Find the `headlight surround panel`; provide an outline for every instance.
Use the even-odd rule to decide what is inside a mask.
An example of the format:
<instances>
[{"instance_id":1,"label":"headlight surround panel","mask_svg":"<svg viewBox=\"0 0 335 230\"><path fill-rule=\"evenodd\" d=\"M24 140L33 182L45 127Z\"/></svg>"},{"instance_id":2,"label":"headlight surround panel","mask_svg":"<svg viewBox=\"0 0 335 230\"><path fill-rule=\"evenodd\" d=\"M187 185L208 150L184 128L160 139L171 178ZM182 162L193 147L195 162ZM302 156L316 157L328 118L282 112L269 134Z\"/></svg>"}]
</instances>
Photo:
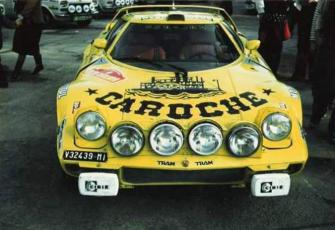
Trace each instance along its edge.
<instances>
[{"instance_id":1,"label":"headlight surround panel","mask_svg":"<svg viewBox=\"0 0 335 230\"><path fill-rule=\"evenodd\" d=\"M99 139L105 134L106 130L106 124L104 119L99 113L91 111L89 111L81 114L77 117L76 124L76 128L79 135L83 138L90 141L95 141Z\"/></svg>"},{"instance_id":2,"label":"headlight surround panel","mask_svg":"<svg viewBox=\"0 0 335 230\"><path fill-rule=\"evenodd\" d=\"M233 155L237 157L248 157L252 155L257 152L257 151L261 145L262 140L262 136L259 130L255 127L251 125L247 124L242 124L236 126L231 130L227 136L226 141L226 145L229 152Z\"/></svg>"},{"instance_id":3,"label":"headlight surround panel","mask_svg":"<svg viewBox=\"0 0 335 230\"><path fill-rule=\"evenodd\" d=\"M211 123L207 122L203 123L201 123L192 128L189 134L188 138L188 142L190 147L196 154L204 156L212 155L213 154L219 150L222 145L223 141L223 136L221 130L215 125Z\"/></svg>"},{"instance_id":4,"label":"headlight surround panel","mask_svg":"<svg viewBox=\"0 0 335 230\"><path fill-rule=\"evenodd\" d=\"M153 151L162 156L170 156L174 154L179 151L182 147L184 142L184 137L182 132L180 128L177 126L173 124L169 123L161 123L152 129L150 133L149 138L150 145Z\"/></svg>"},{"instance_id":5,"label":"headlight surround panel","mask_svg":"<svg viewBox=\"0 0 335 230\"><path fill-rule=\"evenodd\" d=\"M139 153L143 148L145 143L145 139L143 134L140 129L134 126L130 125L122 125L118 127L112 132L111 137L111 139L110 137L112 147L116 153L122 156L133 156Z\"/></svg>"},{"instance_id":6,"label":"headlight surround panel","mask_svg":"<svg viewBox=\"0 0 335 230\"><path fill-rule=\"evenodd\" d=\"M276 112L269 115L263 120L262 127L262 131L264 136L268 139L272 141L280 141L286 139L291 133L292 127L292 123L290 118L286 115L285 114Z\"/></svg>"}]
</instances>

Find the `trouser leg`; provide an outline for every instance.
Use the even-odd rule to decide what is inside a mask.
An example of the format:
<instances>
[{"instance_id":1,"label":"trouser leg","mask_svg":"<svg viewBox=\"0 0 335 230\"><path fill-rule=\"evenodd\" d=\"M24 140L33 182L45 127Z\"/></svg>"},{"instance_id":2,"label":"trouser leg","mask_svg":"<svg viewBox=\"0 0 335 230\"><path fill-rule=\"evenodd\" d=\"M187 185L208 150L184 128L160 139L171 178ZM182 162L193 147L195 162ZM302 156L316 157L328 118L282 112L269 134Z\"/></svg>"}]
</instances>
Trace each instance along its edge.
<instances>
[{"instance_id":1,"label":"trouser leg","mask_svg":"<svg viewBox=\"0 0 335 230\"><path fill-rule=\"evenodd\" d=\"M19 54L14 70L12 74L12 75L11 79L14 80L18 79L19 76L21 72L23 64L24 64L25 58L27 56L20 54Z\"/></svg>"},{"instance_id":2,"label":"trouser leg","mask_svg":"<svg viewBox=\"0 0 335 230\"><path fill-rule=\"evenodd\" d=\"M36 66L33 72L31 73L34 75L39 73L40 71L44 69L43 62L42 63L42 58L41 54L37 54L33 56L35 57L34 58Z\"/></svg>"},{"instance_id":3,"label":"trouser leg","mask_svg":"<svg viewBox=\"0 0 335 230\"><path fill-rule=\"evenodd\" d=\"M0 87L3 88L8 87L8 83L7 78L4 72L3 67L1 63L1 56L0 58Z\"/></svg>"},{"instance_id":4,"label":"trouser leg","mask_svg":"<svg viewBox=\"0 0 335 230\"><path fill-rule=\"evenodd\" d=\"M331 102L333 97L330 95L329 94L318 91L317 92L313 92L313 101L312 110L311 123L316 125L319 124L322 118L325 114L327 111L328 106Z\"/></svg>"}]
</instances>

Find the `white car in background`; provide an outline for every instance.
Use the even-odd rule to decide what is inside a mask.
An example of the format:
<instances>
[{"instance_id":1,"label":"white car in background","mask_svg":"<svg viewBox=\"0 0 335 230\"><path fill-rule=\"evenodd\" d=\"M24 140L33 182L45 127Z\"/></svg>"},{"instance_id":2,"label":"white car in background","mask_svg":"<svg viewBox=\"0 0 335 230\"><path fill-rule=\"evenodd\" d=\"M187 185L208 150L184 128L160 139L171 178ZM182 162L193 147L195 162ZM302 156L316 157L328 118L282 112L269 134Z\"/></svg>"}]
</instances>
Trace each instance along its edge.
<instances>
[{"instance_id":1,"label":"white car in background","mask_svg":"<svg viewBox=\"0 0 335 230\"><path fill-rule=\"evenodd\" d=\"M135 2L135 0L97 0L97 4L99 13L103 13L101 14L108 13L113 13L117 10L123 7L133 5Z\"/></svg>"},{"instance_id":2,"label":"white car in background","mask_svg":"<svg viewBox=\"0 0 335 230\"><path fill-rule=\"evenodd\" d=\"M92 19L94 14L98 13L96 9L97 5L97 0L42 0L42 6L43 14L46 25L52 24L56 22L74 22L81 26L85 26L89 25ZM4 11L6 15L11 18L15 18L16 16L14 8L16 0L0 0L0 11L3 4Z\"/></svg>"},{"instance_id":3,"label":"white car in background","mask_svg":"<svg viewBox=\"0 0 335 230\"><path fill-rule=\"evenodd\" d=\"M85 26L89 25L92 19L94 14L98 13L96 9L97 4L97 0L42 0L43 15L45 20L45 24L50 24L61 21L66 22L74 22L81 26Z\"/></svg>"}]
</instances>

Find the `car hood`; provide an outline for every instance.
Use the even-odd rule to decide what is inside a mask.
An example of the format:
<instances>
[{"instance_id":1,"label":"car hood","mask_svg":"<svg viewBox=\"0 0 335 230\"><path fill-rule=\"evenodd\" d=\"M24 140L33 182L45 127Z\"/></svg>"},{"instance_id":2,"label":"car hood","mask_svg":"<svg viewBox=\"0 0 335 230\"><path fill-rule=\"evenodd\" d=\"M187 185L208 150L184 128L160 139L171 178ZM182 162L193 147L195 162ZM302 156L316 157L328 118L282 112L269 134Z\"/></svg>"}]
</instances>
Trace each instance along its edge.
<instances>
[{"instance_id":1,"label":"car hood","mask_svg":"<svg viewBox=\"0 0 335 230\"><path fill-rule=\"evenodd\" d=\"M164 121L174 122L186 129L198 122L211 120L223 127L228 126L242 120L252 122L256 120L260 109L268 107L281 107L281 103L288 94L285 86L277 81L269 71L260 66L242 63L225 67L204 71L190 72L185 76L171 72L163 72L147 70L122 64L117 65L106 61L99 60L93 64L87 67L80 72L77 80L71 84L71 92L76 101L81 101L82 109L99 110L109 123L133 122L145 129L150 129L154 124Z\"/></svg>"}]
</instances>

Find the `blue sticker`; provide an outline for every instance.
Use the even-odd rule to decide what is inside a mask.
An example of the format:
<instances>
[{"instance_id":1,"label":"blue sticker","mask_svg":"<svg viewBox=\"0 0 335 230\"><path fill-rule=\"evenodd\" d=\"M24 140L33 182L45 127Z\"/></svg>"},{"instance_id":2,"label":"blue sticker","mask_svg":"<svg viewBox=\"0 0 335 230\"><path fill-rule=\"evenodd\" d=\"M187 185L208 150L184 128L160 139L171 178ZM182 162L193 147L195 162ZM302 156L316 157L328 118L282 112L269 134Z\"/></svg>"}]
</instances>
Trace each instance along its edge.
<instances>
[{"instance_id":1,"label":"blue sticker","mask_svg":"<svg viewBox=\"0 0 335 230\"><path fill-rule=\"evenodd\" d=\"M109 62L104 58L100 58L93 64L96 65L101 65L106 64Z\"/></svg>"}]
</instances>

